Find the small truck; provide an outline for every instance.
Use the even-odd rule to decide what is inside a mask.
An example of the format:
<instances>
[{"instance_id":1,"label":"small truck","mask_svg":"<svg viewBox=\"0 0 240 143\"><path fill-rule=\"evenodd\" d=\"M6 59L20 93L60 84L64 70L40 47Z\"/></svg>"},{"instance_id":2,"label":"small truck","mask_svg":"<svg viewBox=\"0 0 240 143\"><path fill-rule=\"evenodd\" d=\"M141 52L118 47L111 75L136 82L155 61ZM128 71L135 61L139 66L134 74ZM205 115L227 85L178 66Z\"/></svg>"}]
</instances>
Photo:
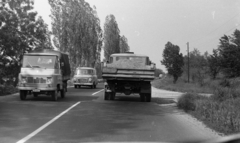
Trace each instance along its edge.
<instances>
[{"instance_id":1,"label":"small truck","mask_svg":"<svg viewBox=\"0 0 240 143\"><path fill-rule=\"evenodd\" d=\"M129 52L127 53L121 53L113 54L110 56L109 61L102 63L102 78L106 81L105 84L105 90L104 99L107 100L114 100L115 98L116 93L124 93L125 95L129 95L133 93L138 93L140 96L140 100L143 102L151 102L151 81L155 78L154 73L155 75L155 64L151 62L148 56L135 54L133 52Z\"/></svg>"},{"instance_id":2,"label":"small truck","mask_svg":"<svg viewBox=\"0 0 240 143\"><path fill-rule=\"evenodd\" d=\"M67 81L70 80L70 76L71 72L68 55L59 51L52 50L48 49L38 49L28 53L24 53L21 70L19 74L19 80L18 87L20 94L20 98L21 100L25 100L27 96L28 95L33 94L34 98L41 94L45 94L51 96L51 97L53 101L57 101L60 92L61 98L65 98L65 92L67 92Z\"/></svg>"}]
</instances>

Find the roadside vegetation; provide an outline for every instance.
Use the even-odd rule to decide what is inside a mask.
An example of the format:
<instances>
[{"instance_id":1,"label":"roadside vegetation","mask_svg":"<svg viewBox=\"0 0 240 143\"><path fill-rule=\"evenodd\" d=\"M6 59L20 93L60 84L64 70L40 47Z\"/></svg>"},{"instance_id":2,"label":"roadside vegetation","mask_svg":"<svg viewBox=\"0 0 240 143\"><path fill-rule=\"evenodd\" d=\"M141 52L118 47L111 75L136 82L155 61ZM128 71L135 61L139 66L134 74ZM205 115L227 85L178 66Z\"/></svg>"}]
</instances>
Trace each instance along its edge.
<instances>
[{"instance_id":1,"label":"roadside vegetation","mask_svg":"<svg viewBox=\"0 0 240 143\"><path fill-rule=\"evenodd\" d=\"M71 65L72 75L73 76L76 67L83 66L96 68L98 77L101 78L101 50L104 49L104 56L107 60L110 54L127 52L131 49L128 44L128 39L124 35L120 35L120 31L115 16L111 14L106 16L103 30L100 25L100 20L97 14L97 10L95 6L91 7L89 3L84 0L79 1L75 0L71 1L67 0L48 0L51 8L51 29L49 29L43 18L34 11L34 0L5 0L0 3L0 82L0 96L17 92L18 77L23 59L23 55L36 49L56 49L62 52L68 53Z\"/></svg>"},{"instance_id":2,"label":"roadside vegetation","mask_svg":"<svg viewBox=\"0 0 240 143\"><path fill-rule=\"evenodd\" d=\"M232 35L229 36L225 35L220 38L218 48L213 50L212 54L205 53L201 54L199 50L195 49L187 55L182 57L184 63L183 65L181 60L177 60L181 54L176 54L166 49L170 49L172 45L166 44L163 56L162 64L166 66L168 74L159 79L153 81L152 84L154 87L168 90L183 92L183 95L179 99L177 103L178 107L189 113L198 119L203 121L205 124L219 132L226 134L239 133L240 131L240 61L240 30L235 30ZM204 95L200 93L210 93L210 95Z\"/></svg>"}]
</instances>

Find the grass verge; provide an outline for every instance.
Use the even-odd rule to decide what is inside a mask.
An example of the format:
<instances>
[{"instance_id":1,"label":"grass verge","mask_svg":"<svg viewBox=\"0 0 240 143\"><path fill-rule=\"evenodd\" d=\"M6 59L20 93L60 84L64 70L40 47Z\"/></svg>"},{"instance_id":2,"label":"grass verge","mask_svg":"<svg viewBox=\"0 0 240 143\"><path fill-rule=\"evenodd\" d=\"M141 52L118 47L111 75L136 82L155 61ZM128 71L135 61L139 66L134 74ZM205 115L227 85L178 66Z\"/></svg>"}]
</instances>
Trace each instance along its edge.
<instances>
[{"instance_id":1,"label":"grass verge","mask_svg":"<svg viewBox=\"0 0 240 143\"><path fill-rule=\"evenodd\" d=\"M186 93L181 96L177 104L178 107L189 113L198 119L202 121L208 126L213 129L219 132L226 134L239 133L240 131L240 101L240 97L232 98L228 98L225 100L218 100L214 95L211 97L202 96L197 94L190 93Z\"/></svg>"}]
</instances>

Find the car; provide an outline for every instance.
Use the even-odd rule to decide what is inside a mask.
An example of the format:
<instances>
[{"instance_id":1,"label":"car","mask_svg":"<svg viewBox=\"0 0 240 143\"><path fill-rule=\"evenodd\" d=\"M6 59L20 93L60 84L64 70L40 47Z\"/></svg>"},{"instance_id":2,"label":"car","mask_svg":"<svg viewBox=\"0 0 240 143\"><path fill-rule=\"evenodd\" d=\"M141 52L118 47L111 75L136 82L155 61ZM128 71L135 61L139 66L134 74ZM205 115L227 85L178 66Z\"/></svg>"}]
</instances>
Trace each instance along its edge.
<instances>
[{"instance_id":1,"label":"car","mask_svg":"<svg viewBox=\"0 0 240 143\"><path fill-rule=\"evenodd\" d=\"M87 67L78 67L77 69L76 67L75 73L73 79L73 83L75 88L81 88L81 86L88 86L92 88L96 88L96 87L98 83L98 79L96 74L96 70L95 68Z\"/></svg>"}]
</instances>

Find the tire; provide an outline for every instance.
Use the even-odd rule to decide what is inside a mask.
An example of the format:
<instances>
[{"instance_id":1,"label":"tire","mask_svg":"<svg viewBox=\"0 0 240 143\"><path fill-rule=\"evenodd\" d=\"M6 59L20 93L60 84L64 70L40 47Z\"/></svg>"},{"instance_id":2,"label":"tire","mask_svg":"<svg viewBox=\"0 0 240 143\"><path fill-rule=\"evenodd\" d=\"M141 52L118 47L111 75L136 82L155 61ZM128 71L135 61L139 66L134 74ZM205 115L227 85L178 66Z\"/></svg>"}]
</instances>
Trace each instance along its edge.
<instances>
[{"instance_id":1,"label":"tire","mask_svg":"<svg viewBox=\"0 0 240 143\"><path fill-rule=\"evenodd\" d=\"M81 85L78 85L78 88L81 88Z\"/></svg>"},{"instance_id":2,"label":"tire","mask_svg":"<svg viewBox=\"0 0 240 143\"><path fill-rule=\"evenodd\" d=\"M144 95L146 96L145 99L146 97L146 102L151 102L151 93L149 94Z\"/></svg>"},{"instance_id":3,"label":"tire","mask_svg":"<svg viewBox=\"0 0 240 143\"><path fill-rule=\"evenodd\" d=\"M113 92L108 93L110 94L110 100L115 100L115 94L117 93Z\"/></svg>"},{"instance_id":4,"label":"tire","mask_svg":"<svg viewBox=\"0 0 240 143\"><path fill-rule=\"evenodd\" d=\"M140 94L140 98L141 102L145 102L145 94Z\"/></svg>"},{"instance_id":5,"label":"tire","mask_svg":"<svg viewBox=\"0 0 240 143\"><path fill-rule=\"evenodd\" d=\"M64 87L63 88L60 92L61 96L61 98L65 98L66 91Z\"/></svg>"},{"instance_id":6,"label":"tire","mask_svg":"<svg viewBox=\"0 0 240 143\"><path fill-rule=\"evenodd\" d=\"M33 95L35 98L39 96L38 95L37 93L33 93Z\"/></svg>"},{"instance_id":7,"label":"tire","mask_svg":"<svg viewBox=\"0 0 240 143\"><path fill-rule=\"evenodd\" d=\"M110 96L109 98L110 95L109 92L105 92L104 96L104 100L109 100Z\"/></svg>"},{"instance_id":8,"label":"tire","mask_svg":"<svg viewBox=\"0 0 240 143\"><path fill-rule=\"evenodd\" d=\"M79 86L75 85L73 86L76 88Z\"/></svg>"},{"instance_id":9,"label":"tire","mask_svg":"<svg viewBox=\"0 0 240 143\"><path fill-rule=\"evenodd\" d=\"M58 91L52 91L51 96L53 101L57 101L58 99Z\"/></svg>"},{"instance_id":10,"label":"tire","mask_svg":"<svg viewBox=\"0 0 240 143\"><path fill-rule=\"evenodd\" d=\"M27 91L24 90L20 90L20 98L21 100L25 100L27 95Z\"/></svg>"}]
</instances>

